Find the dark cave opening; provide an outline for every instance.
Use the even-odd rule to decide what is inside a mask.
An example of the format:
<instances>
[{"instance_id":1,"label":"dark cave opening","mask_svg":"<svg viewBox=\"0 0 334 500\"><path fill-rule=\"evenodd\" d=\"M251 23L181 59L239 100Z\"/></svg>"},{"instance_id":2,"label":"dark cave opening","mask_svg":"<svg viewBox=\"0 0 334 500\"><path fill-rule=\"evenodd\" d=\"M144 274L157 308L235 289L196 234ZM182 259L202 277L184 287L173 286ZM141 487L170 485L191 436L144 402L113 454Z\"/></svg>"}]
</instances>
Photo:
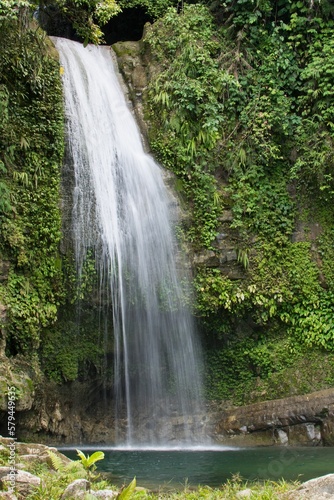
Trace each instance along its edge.
<instances>
[{"instance_id":1,"label":"dark cave opening","mask_svg":"<svg viewBox=\"0 0 334 500\"><path fill-rule=\"evenodd\" d=\"M113 18L105 25L101 27L104 35L104 44L111 45L119 41L137 41L141 39L143 33L143 29L146 22L152 22L152 18L146 13L145 9L138 7L134 8L126 8L119 14ZM50 5L38 11L38 19L41 26L49 36L55 36L62 37L77 41L83 41L76 33L72 25L59 11L55 6Z\"/></svg>"},{"instance_id":2,"label":"dark cave opening","mask_svg":"<svg viewBox=\"0 0 334 500\"><path fill-rule=\"evenodd\" d=\"M118 15L110 20L103 28L104 37L106 45L111 45L119 41L137 41L141 39L143 33L143 29L146 22L153 22L152 18L147 14L143 8L136 7L138 8L126 8Z\"/></svg>"}]
</instances>

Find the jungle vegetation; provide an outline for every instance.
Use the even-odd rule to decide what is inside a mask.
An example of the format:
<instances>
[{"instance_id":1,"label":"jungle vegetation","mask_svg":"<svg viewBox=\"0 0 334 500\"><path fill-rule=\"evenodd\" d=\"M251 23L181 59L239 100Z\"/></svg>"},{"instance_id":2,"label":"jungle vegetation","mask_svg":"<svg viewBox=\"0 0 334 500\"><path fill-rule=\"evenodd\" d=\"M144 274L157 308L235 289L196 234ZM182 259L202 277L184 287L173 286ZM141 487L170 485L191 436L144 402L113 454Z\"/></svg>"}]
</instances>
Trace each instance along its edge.
<instances>
[{"instance_id":1,"label":"jungle vegetation","mask_svg":"<svg viewBox=\"0 0 334 500\"><path fill-rule=\"evenodd\" d=\"M7 354L32 357L48 377L58 382L85 378L90 369L103 376L103 346L95 341L101 337L93 320L86 322L86 331L77 332L70 312L79 299L87 301L96 277L90 261L78 298L71 256L61 253L60 175L64 152L62 99L58 60L47 37L32 16L36 10L55 10L71 24L83 43L103 43L103 27L109 19L128 7L141 7L153 20L142 43L157 68L144 97L151 147L159 161L176 175L175 185L190 216L179 230L193 252L210 251L220 258L219 238L229 237L237 256L238 277L229 277L222 267L198 266L193 276L196 295L194 302L207 359L207 394L210 399L230 399L239 404L330 387L334 382L334 159L334 4L329 0L241 0L176 2L171 0L101 0L52 0L37 4L24 0L4 0L0 6L0 172L0 256L11 263L8 280L0 283L0 298L7 306ZM227 210L233 215L227 225L223 217Z\"/></svg>"}]
</instances>

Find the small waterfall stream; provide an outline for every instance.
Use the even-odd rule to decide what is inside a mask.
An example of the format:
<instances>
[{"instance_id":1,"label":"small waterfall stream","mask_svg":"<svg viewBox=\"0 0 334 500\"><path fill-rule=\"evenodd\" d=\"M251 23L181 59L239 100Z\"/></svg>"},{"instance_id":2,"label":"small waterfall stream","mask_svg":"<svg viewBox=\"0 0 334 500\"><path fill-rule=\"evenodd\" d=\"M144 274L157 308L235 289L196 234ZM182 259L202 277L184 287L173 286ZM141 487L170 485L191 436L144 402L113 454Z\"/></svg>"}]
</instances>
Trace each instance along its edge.
<instances>
[{"instance_id":1,"label":"small waterfall stream","mask_svg":"<svg viewBox=\"0 0 334 500\"><path fill-rule=\"evenodd\" d=\"M191 314L183 304L183 293L180 282L185 274L180 266L175 238L172 230L170 209L171 198L164 184L161 168L144 152L139 131L128 107L114 67L114 62L109 48L90 46L84 48L81 44L65 39L53 38L59 52L63 73L68 146L73 164L75 181L73 196L73 237L78 271L79 275L88 251L94 252L102 287L108 287L113 315L113 333L115 346L114 377L116 414L118 419L125 415L127 423L125 443L130 446L140 442L154 445L165 444L170 438L171 419L182 428L182 441L190 443L200 439L195 417L201 412L201 357ZM138 427L138 414L143 416L144 426Z\"/></svg>"}]
</instances>

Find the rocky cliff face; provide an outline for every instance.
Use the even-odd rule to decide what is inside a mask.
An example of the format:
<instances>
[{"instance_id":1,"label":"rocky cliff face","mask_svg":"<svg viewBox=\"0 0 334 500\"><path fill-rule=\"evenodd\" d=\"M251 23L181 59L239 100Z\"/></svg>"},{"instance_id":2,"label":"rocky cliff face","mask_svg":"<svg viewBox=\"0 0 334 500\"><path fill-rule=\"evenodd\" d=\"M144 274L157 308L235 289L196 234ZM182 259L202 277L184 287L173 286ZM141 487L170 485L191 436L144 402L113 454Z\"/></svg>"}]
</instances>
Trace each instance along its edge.
<instances>
[{"instance_id":1,"label":"rocky cliff face","mask_svg":"<svg viewBox=\"0 0 334 500\"><path fill-rule=\"evenodd\" d=\"M6 430L6 397L7 385L15 385L18 390L17 408L20 438L57 443L89 442L113 442L115 437L112 405L106 406L102 403L103 397L96 382L69 382L63 386L48 382L40 372L18 357L8 360L5 356L6 343L4 326L6 319L6 307L0 303L1 328L0 343L0 357L1 361L0 376L1 391L0 406L1 413L0 432ZM207 433L219 442L232 444L329 445L334 445L334 391L330 389L307 395L259 403L249 406L226 410L222 407L209 409L206 420L200 416ZM114 47L120 70L127 84L128 94L142 132L143 140L148 150L147 133L143 104L148 84L157 69L151 62L147 48L140 42L118 42ZM238 261L237 251L239 235L232 226L233 215L227 202L226 207L220 216L217 234L211 250L189 251L192 266L218 269L231 280L243 280L245 271ZM307 239L314 243L322 229L315 223L311 228L298 222L292 240L298 242ZM9 263L3 261L0 265L0 281L7 281ZM171 418L172 435L177 439L180 422ZM61 251L65 255L71 244L69 236L63 239ZM67 210L63 219L69 218L70 203L64 197L63 202ZM172 184L172 174L166 174L167 183ZM180 212L179 205L175 198L176 211ZM222 198L225 185L221 182ZM70 183L70 172L65 181ZM126 427L126 420L121 424Z\"/></svg>"},{"instance_id":2,"label":"rocky cliff face","mask_svg":"<svg viewBox=\"0 0 334 500\"><path fill-rule=\"evenodd\" d=\"M189 423L196 428L200 425L202 431L216 443L239 446L334 446L334 388L310 394L263 402L242 407L224 409L223 405L208 405L206 415L189 416ZM74 383L65 387L61 387L46 381L34 391L26 391L22 384L26 383L26 379L22 380L15 379L15 384L23 389L24 397L20 398L16 407L18 437L22 440L57 444L84 443L115 443L115 422L112 402L108 405L102 402L94 384ZM169 424L167 440L178 440L182 424L176 416L164 415L154 425L165 424L167 419ZM0 434L6 435L5 409L2 403L1 412L3 417L0 423ZM139 426L147 426L150 421L147 417L137 415ZM126 432L126 418L120 422L119 432Z\"/></svg>"},{"instance_id":3,"label":"rocky cliff face","mask_svg":"<svg viewBox=\"0 0 334 500\"><path fill-rule=\"evenodd\" d=\"M334 445L334 389L329 389L302 396L289 397L284 399L263 402L229 410L225 412L216 427L216 438L223 443L232 443L238 445L252 444L261 445L309 445L314 446L325 445L330 446Z\"/></svg>"},{"instance_id":4,"label":"rocky cliff face","mask_svg":"<svg viewBox=\"0 0 334 500\"><path fill-rule=\"evenodd\" d=\"M27 442L32 441L56 444L91 443L112 444L116 443L116 428L113 402L111 396L103 399L101 390L93 383L83 383L75 382L62 387L44 380L44 384L39 383L29 407L18 403L16 416L17 422L17 434L20 439ZM179 442L183 435L184 420L173 414L172 410L168 411L157 401L157 411L160 415L154 418L144 413L133 416L137 421L138 434L134 438L140 442L142 436L146 434L147 428L156 429L161 436L165 432L166 442ZM208 414L188 415L187 420L188 428L193 429L195 441L200 428L201 435L212 436L218 417L217 411L209 411ZM127 425L126 415L123 419L118 419L117 438L126 437ZM6 427L7 423L5 413L0 425L0 434L6 435Z\"/></svg>"},{"instance_id":5,"label":"rocky cliff face","mask_svg":"<svg viewBox=\"0 0 334 500\"><path fill-rule=\"evenodd\" d=\"M290 397L283 399L259 403L222 412L214 433L215 438L219 441L238 444L295 445L299 444L310 445L333 445L334 405L334 390L329 389L304 396ZM143 107L143 98L150 80L159 69L152 64L149 53L143 42L120 42L113 46L117 57L118 64L129 90L129 97L132 101L136 115L144 137L147 138L147 126L145 122ZM245 271L238 261L238 255L237 251L239 236L237 231L231 227L233 216L228 207L221 214L216 239L213 243L213 249L198 251L194 253L190 252L192 266L219 269L223 275L232 280L242 280L245 276ZM321 229L316 222L308 224L297 221L292 238L293 242L309 241L313 244L321 233ZM219 188L224 192L224 182Z\"/></svg>"},{"instance_id":6,"label":"rocky cliff face","mask_svg":"<svg viewBox=\"0 0 334 500\"><path fill-rule=\"evenodd\" d=\"M112 47L115 53L120 73L124 79L123 86L128 96L130 103L133 107L137 122L140 128L145 146L149 150L148 139L148 127L145 118L144 102L148 84L159 69L157 65L150 56L150 52L143 40L147 29L144 29L143 38L139 42L131 41L121 42L115 43ZM230 227L233 220L233 216L231 210L226 209L222 213L219 219L216 239L213 243L213 250L203 249L194 253L188 249L192 267L197 266L204 266L210 268L218 268L229 278L233 280L243 278L244 274L242 268L238 262L238 257L236 249L236 245L239 237L238 233ZM173 189L173 174L166 170L164 174L167 184ZM183 219L187 219L187 214L181 210L179 205L179 213ZM181 205L174 192L175 203Z\"/></svg>"},{"instance_id":7,"label":"rocky cliff face","mask_svg":"<svg viewBox=\"0 0 334 500\"><path fill-rule=\"evenodd\" d=\"M124 80L122 80L123 87L133 107L137 122L143 135L144 142L147 148L147 126L144 118L143 101L143 94L146 92L148 83L154 69L149 60L148 53L144 50L143 41L128 41L115 43L112 47L116 56L117 61L120 72Z\"/></svg>"}]
</instances>

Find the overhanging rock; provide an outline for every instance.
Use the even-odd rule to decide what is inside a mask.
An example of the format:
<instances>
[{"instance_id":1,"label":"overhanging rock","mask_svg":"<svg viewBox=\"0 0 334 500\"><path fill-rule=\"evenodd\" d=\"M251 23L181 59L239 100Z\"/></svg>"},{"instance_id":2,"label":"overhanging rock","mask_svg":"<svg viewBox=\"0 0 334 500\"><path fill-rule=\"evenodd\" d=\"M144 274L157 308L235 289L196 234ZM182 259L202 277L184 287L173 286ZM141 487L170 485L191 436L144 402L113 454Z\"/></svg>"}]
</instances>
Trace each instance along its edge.
<instances>
[{"instance_id":1,"label":"overhanging rock","mask_svg":"<svg viewBox=\"0 0 334 500\"><path fill-rule=\"evenodd\" d=\"M334 445L334 389L328 389L309 394L264 402L254 404L226 411L216 427L216 436L218 440L224 442L232 440L237 444L244 444L319 445Z\"/></svg>"}]
</instances>

